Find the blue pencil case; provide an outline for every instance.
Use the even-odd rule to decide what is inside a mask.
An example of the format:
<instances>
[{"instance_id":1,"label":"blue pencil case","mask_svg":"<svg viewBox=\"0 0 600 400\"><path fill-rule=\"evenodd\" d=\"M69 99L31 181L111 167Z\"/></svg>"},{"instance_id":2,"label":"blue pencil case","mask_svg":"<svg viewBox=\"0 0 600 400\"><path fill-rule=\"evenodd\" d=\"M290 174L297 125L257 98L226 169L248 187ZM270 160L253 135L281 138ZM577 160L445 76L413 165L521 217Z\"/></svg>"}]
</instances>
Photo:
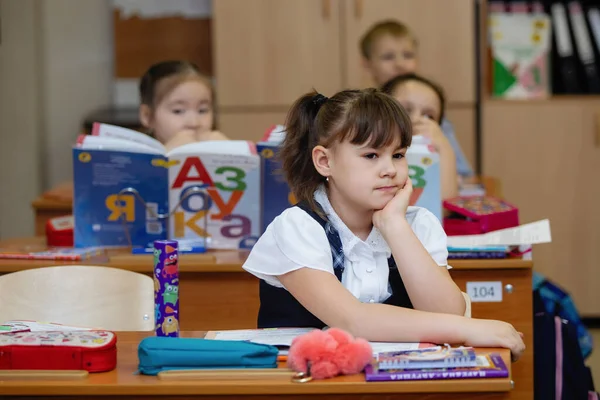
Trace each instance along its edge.
<instances>
[{"instance_id":1,"label":"blue pencil case","mask_svg":"<svg viewBox=\"0 0 600 400\"><path fill-rule=\"evenodd\" d=\"M278 349L274 346L242 341L230 341L190 338L156 337L147 337L140 342L138 349L138 357L139 361L138 372L147 375L157 375L160 371L175 370L208 369L272 368L277 368Z\"/></svg>"}]
</instances>

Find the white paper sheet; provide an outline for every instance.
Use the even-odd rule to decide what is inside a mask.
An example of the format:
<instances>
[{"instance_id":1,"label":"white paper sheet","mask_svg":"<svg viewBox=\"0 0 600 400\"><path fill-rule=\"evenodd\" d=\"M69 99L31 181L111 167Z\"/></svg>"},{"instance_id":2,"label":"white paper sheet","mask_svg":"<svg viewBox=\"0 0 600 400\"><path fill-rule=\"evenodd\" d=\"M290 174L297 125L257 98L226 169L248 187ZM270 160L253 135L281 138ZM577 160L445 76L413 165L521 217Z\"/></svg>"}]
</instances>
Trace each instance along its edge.
<instances>
[{"instance_id":1,"label":"white paper sheet","mask_svg":"<svg viewBox=\"0 0 600 400\"><path fill-rule=\"evenodd\" d=\"M550 224L548 219L538 221L522 225L518 227L504 229L483 234L477 235L470 235L448 236L447 245L450 247L468 247L498 245L510 246L527 245L546 243L550 243L551 239Z\"/></svg>"}]
</instances>

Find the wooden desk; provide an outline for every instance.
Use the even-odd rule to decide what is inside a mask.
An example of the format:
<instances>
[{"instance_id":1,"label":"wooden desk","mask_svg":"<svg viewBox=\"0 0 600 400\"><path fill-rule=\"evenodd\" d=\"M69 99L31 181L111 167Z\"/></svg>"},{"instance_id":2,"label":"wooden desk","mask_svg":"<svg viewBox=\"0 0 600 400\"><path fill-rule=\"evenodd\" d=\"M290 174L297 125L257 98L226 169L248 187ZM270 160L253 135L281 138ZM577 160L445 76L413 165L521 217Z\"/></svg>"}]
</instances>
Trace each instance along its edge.
<instances>
[{"instance_id":1,"label":"wooden desk","mask_svg":"<svg viewBox=\"0 0 600 400\"><path fill-rule=\"evenodd\" d=\"M235 251L215 251L202 258L197 255L180 255L180 325L182 330L196 331L255 328L259 305L258 290L258 280L240 268L248 253ZM461 290L466 291L466 282L500 282L503 289L502 302L473 302L471 315L475 318L497 319L509 322L524 334L527 350L520 361L514 365L515 392L522 393L529 399L533 399L533 342L532 261L508 259L504 260L452 260L450 273ZM107 256L70 264L105 265L148 274L152 273L152 258L142 259L127 257L122 251L113 251ZM70 262L18 260L0 260L0 274L22 270L55 265L66 265ZM12 239L0 243L0 248L28 246L32 249L43 248L43 238ZM512 285L510 290L505 289L507 285Z\"/></svg>"},{"instance_id":2,"label":"wooden desk","mask_svg":"<svg viewBox=\"0 0 600 400\"><path fill-rule=\"evenodd\" d=\"M73 210L73 198L50 197L42 195L33 201L31 204L35 214L35 235L46 235L46 223L48 220L56 217L60 217L71 214Z\"/></svg>"},{"instance_id":3,"label":"wooden desk","mask_svg":"<svg viewBox=\"0 0 600 400\"><path fill-rule=\"evenodd\" d=\"M425 393L428 400L447 399L479 399L483 400L510 399L525 399L511 389L511 378L389 382L366 383L362 374L305 383L294 383L287 381L254 380L250 381L165 381L153 376L135 375L138 363L137 348L139 342L147 333L120 332L118 336L118 362L117 369L110 372L91 374L86 379L66 381L26 381L8 380L0 382L0 393L3 399L17 399L21 396L41 398L47 397L56 400L69 398L84 399L96 399L100 397L146 399L177 395L177 399L216 399L223 400L247 397L254 400L263 399L280 399L284 396L291 396L295 399L351 399L391 399L394 394L402 393L401 399L412 400L423 399ZM510 366L508 350L503 349L478 349L478 351L497 351L501 353L506 364ZM191 337L202 337L204 332L182 332L182 336Z\"/></svg>"}]
</instances>

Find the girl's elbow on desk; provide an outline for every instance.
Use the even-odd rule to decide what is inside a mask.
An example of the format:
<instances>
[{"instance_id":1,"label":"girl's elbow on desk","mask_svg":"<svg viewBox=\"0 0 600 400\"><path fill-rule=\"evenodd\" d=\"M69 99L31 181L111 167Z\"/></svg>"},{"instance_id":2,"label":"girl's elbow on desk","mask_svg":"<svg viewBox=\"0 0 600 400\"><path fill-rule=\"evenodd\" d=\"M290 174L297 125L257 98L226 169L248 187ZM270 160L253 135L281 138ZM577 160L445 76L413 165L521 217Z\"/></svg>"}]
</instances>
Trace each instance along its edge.
<instances>
[{"instance_id":1,"label":"girl's elbow on desk","mask_svg":"<svg viewBox=\"0 0 600 400\"><path fill-rule=\"evenodd\" d=\"M443 309L436 311L441 313L452 314L460 316L471 317L471 304L470 297L465 293L461 291L457 287L457 292L453 294L451 299L447 299L443 304Z\"/></svg>"},{"instance_id":2,"label":"girl's elbow on desk","mask_svg":"<svg viewBox=\"0 0 600 400\"><path fill-rule=\"evenodd\" d=\"M421 310L436 313L451 314L461 316L470 316L470 301L467 295L462 293L463 292L458 291L457 295L453 294L449 297L444 297L442 301L438 301L435 305L431 305L427 307L414 307Z\"/></svg>"}]
</instances>

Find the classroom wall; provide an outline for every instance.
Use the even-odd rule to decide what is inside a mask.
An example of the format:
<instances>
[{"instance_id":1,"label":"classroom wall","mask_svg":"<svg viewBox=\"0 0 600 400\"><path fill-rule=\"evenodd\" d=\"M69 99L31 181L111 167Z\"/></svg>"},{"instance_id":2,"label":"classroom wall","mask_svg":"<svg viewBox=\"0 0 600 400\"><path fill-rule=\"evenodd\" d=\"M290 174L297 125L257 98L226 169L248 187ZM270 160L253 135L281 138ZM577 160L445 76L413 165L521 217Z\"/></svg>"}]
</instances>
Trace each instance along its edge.
<instances>
[{"instance_id":1,"label":"classroom wall","mask_svg":"<svg viewBox=\"0 0 600 400\"><path fill-rule=\"evenodd\" d=\"M47 165L43 182L46 187L52 187L71 178L72 170L70 148L80 130L83 117L92 110L111 104L112 92L112 18L110 2L106 0L87 0L83 1L61 0L41 1L41 14L42 42L40 47L44 61L42 73L44 108L44 125L46 139Z\"/></svg>"},{"instance_id":2,"label":"classroom wall","mask_svg":"<svg viewBox=\"0 0 600 400\"><path fill-rule=\"evenodd\" d=\"M71 161L70 148L80 128L84 115L94 109L109 104L111 99L112 51L110 2L103 0L72 1L68 0L0 0L1 35L0 50L0 238L31 236L34 230L33 213L30 204L41 192L71 177Z\"/></svg>"},{"instance_id":3,"label":"classroom wall","mask_svg":"<svg viewBox=\"0 0 600 400\"><path fill-rule=\"evenodd\" d=\"M27 205L29 201L37 195L41 188L41 172L38 160L41 154L41 144L38 140L40 120L40 105L37 98L39 82L39 65L40 55L37 48L39 16L35 0L14 1L10 0L0 0L1 33L0 52L0 238L15 236L19 234L32 234L33 216Z\"/></svg>"}]
</instances>

